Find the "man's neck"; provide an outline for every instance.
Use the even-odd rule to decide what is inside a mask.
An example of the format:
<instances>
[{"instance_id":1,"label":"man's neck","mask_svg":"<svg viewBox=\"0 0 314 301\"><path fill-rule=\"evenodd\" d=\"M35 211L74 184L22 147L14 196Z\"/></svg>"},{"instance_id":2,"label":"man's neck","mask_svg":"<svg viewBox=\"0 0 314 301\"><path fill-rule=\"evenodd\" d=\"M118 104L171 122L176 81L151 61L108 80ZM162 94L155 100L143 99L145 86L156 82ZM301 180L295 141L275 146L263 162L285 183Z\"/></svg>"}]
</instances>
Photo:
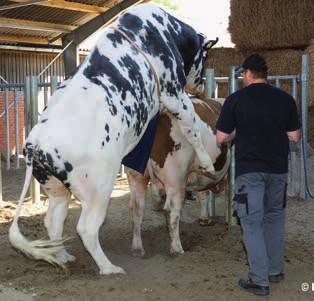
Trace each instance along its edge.
<instances>
[{"instance_id":1,"label":"man's neck","mask_svg":"<svg viewBox=\"0 0 314 301\"><path fill-rule=\"evenodd\" d=\"M252 79L250 83L250 84L263 83L267 83L267 80L265 79Z\"/></svg>"}]
</instances>

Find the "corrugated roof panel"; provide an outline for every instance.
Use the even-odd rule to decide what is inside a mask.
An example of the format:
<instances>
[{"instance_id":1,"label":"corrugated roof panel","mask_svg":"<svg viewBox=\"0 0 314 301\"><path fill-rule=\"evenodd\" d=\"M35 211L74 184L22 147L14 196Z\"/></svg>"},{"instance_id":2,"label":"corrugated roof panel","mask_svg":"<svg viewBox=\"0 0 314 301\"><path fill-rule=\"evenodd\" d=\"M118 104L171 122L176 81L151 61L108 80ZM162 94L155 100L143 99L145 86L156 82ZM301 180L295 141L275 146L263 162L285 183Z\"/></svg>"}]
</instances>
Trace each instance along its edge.
<instances>
[{"instance_id":1,"label":"corrugated roof panel","mask_svg":"<svg viewBox=\"0 0 314 301\"><path fill-rule=\"evenodd\" d=\"M5 28L1 28L0 26L0 34L15 35L17 36L30 37L49 38L53 36L53 34L52 32L29 30L17 29Z\"/></svg>"},{"instance_id":2,"label":"corrugated roof panel","mask_svg":"<svg viewBox=\"0 0 314 301\"><path fill-rule=\"evenodd\" d=\"M66 0L69 2L75 2L85 4L99 6L105 6L105 3L109 0Z\"/></svg>"},{"instance_id":3,"label":"corrugated roof panel","mask_svg":"<svg viewBox=\"0 0 314 301\"><path fill-rule=\"evenodd\" d=\"M1 16L3 17L28 20L37 21L56 23L70 25L80 25L78 22L79 20L87 15L86 13L75 11L59 9L60 8L54 8L32 5L34 6L28 6L14 9L6 10L1 12ZM5 1L8 3L2 5L12 4L12 2Z\"/></svg>"}]
</instances>

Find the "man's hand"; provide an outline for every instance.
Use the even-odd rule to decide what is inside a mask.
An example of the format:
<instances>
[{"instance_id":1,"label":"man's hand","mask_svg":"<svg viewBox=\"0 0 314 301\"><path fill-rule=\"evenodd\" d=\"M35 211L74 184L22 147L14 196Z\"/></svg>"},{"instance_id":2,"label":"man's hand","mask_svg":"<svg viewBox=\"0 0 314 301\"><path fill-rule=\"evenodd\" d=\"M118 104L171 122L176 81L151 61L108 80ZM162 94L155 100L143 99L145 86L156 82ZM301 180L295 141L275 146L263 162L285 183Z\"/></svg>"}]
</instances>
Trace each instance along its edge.
<instances>
[{"instance_id":1,"label":"man's hand","mask_svg":"<svg viewBox=\"0 0 314 301\"><path fill-rule=\"evenodd\" d=\"M225 143L230 142L234 139L236 135L235 131L234 131L230 134L225 133L218 130L217 129L216 136L216 142L217 144L221 144Z\"/></svg>"},{"instance_id":2,"label":"man's hand","mask_svg":"<svg viewBox=\"0 0 314 301\"><path fill-rule=\"evenodd\" d=\"M287 135L289 140L294 142L298 142L300 139L301 133L300 135L300 130L296 130L296 131L287 132Z\"/></svg>"}]
</instances>

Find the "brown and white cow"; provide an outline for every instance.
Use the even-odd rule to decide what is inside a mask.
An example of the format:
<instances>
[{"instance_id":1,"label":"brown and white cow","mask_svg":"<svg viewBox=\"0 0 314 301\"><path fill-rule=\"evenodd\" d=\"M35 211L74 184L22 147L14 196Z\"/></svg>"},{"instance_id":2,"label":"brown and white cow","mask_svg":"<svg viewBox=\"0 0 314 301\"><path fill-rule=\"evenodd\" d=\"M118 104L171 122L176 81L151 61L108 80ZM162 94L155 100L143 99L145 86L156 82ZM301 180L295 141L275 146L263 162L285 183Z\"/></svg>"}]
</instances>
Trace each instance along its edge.
<instances>
[{"instance_id":1,"label":"brown and white cow","mask_svg":"<svg viewBox=\"0 0 314 301\"><path fill-rule=\"evenodd\" d=\"M126 170L130 186L130 206L133 211L133 232L132 251L135 256L143 256L145 252L143 246L141 236L141 227L143 216L145 194L149 180L151 179L152 183L159 188L160 193L166 195L165 210L170 211L169 224L169 232L171 241L170 252L171 254L184 252L181 244L179 233L179 223L182 205L185 197L185 193L186 189L200 192L202 212L201 210L201 218L207 218L207 202L208 192L204 193L204 190L214 189L218 183L222 180L228 169L230 162L230 153L227 146L218 147L215 138L215 125L220 112L221 106L217 101L204 101L197 98L192 98L194 108L197 114L197 122L201 132L202 141L214 164L216 172L215 178L209 178L203 175L199 167L200 163L192 147L181 133L176 120L171 114L165 114L161 115L158 125L153 147L145 175L143 176L137 172L131 169Z\"/></svg>"}]
</instances>

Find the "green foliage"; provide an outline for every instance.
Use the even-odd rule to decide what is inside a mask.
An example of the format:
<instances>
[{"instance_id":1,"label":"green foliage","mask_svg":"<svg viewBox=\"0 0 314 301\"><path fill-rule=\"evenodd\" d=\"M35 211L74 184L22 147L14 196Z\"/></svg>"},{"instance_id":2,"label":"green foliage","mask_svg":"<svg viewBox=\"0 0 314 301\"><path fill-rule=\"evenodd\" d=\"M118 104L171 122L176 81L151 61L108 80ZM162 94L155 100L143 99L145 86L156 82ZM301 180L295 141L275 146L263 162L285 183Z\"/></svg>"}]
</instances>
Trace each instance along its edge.
<instances>
[{"instance_id":1,"label":"green foliage","mask_svg":"<svg viewBox=\"0 0 314 301\"><path fill-rule=\"evenodd\" d=\"M178 2L177 0L153 0L151 1L157 4L168 8L172 10L178 10L179 7Z\"/></svg>"}]
</instances>

